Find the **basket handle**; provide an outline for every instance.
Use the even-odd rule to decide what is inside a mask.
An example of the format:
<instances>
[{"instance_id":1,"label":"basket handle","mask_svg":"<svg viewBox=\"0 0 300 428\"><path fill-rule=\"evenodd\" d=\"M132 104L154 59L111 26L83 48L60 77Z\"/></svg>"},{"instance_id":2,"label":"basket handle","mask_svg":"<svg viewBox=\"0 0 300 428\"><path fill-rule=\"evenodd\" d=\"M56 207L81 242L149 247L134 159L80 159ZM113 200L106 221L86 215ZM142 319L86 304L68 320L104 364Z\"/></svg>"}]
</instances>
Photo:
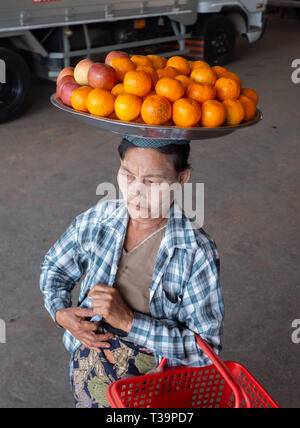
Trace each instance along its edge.
<instances>
[{"instance_id":1,"label":"basket handle","mask_svg":"<svg viewBox=\"0 0 300 428\"><path fill-rule=\"evenodd\" d=\"M195 333L196 342L201 349L208 357L223 377L233 391L235 398L235 408L241 408L241 394L245 401L247 408L252 408L251 402L248 396L242 387L238 383L230 371L223 362L213 350L207 342L203 340L201 336ZM167 361L167 358L163 358L157 368L160 369L164 367Z\"/></svg>"}]
</instances>

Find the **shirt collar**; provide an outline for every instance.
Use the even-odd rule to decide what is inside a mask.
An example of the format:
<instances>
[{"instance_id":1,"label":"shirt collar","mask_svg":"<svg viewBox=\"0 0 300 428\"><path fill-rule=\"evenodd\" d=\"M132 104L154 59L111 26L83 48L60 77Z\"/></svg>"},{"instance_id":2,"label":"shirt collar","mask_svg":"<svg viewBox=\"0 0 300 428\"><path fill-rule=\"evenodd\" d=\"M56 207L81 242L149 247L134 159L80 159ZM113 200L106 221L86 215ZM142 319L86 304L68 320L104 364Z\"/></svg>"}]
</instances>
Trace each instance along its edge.
<instances>
[{"instance_id":1,"label":"shirt collar","mask_svg":"<svg viewBox=\"0 0 300 428\"><path fill-rule=\"evenodd\" d=\"M186 215L184 211L175 199L170 208L170 213L167 225L165 237L168 249L172 249L174 247L193 250L198 247L193 226L191 220ZM116 204L111 215L102 221L102 225L114 229L116 233L123 237L126 232L129 219L129 212L124 199L117 199L110 202Z\"/></svg>"}]
</instances>

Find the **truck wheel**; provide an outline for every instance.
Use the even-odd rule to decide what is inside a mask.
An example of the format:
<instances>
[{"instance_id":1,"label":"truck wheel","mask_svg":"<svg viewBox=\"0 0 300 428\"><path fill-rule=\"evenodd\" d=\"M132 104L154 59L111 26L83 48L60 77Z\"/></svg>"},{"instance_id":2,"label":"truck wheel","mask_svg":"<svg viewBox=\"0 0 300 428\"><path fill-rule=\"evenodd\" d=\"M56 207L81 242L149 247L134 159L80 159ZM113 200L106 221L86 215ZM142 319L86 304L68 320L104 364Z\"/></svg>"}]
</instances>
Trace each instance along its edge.
<instances>
[{"instance_id":1,"label":"truck wheel","mask_svg":"<svg viewBox=\"0 0 300 428\"><path fill-rule=\"evenodd\" d=\"M224 16L213 16L207 19L204 25L205 56L206 61L211 65L219 65L223 66L227 64L231 61L234 51L236 39L236 30L234 25L227 17L223 15Z\"/></svg>"},{"instance_id":2,"label":"truck wheel","mask_svg":"<svg viewBox=\"0 0 300 428\"><path fill-rule=\"evenodd\" d=\"M2 123L16 119L23 113L28 103L31 84L31 75L28 67L21 55L7 48L0 47L0 59L4 60L6 67L6 83L0 83L0 123Z\"/></svg>"}]
</instances>

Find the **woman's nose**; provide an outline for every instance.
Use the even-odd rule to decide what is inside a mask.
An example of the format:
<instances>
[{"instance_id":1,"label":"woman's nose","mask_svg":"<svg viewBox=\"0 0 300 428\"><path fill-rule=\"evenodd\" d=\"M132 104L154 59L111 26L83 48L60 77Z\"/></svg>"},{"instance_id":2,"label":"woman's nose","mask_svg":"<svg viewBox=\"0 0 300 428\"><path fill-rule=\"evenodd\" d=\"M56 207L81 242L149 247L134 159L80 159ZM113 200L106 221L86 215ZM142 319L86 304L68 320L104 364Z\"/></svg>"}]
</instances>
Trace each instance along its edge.
<instances>
[{"instance_id":1,"label":"woman's nose","mask_svg":"<svg viewBox=\"0 0 300 428\"><path fill-rule=\"evenodd\" d=\"M145 187L144 180L143 178L137 178L134 184L133 183L134 189L134 191L142 191L144 188Z\"/></svg>"},{"instance_id":2,"label":"woman's nose","mask_svg":"<svg viewBox=\"0 0 300 428\"><path fill-rule=\"evenodd\" d=\"M129 189L130 194L134 196L140 196L143 192L143 183L137 182L135 182Z\"/></svg>"}]
</instances>

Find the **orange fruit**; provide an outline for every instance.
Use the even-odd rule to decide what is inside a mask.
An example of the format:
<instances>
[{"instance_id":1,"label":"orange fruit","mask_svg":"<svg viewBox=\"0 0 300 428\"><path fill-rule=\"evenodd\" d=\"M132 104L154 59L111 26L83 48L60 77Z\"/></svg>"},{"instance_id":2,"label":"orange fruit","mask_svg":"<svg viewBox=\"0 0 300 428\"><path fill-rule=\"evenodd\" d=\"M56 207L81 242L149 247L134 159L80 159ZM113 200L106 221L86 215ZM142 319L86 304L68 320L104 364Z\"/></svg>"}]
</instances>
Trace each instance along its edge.
<instances>
[{"instance_id":1,"label":"orange fruit","mask_svg":"<svg viewBox=\"0 0 300 428\"><path fill-rule=\"evenodd\" d=\"M118 57L120 58L116 58L112 61L111 65L115 70L117 74L119 82L123 82L125 76L127 72L131 71L136 69L136 65L129 58L123 57Z\"/></svg>"},{"instance_id":2,"label":"orange fruit","mask_svg":"<svg viewBox=\"0 0 300 428\"><path fill-rule=\"evenodd\" d=\"M172 103L181 98L184 96L185 92L184 88L181 82L175 79L165 78L159 80L155 88L157 95L163 96L165 97Z\"/></svg>"},{"instance_id":3,"label":"orange fruit","mask_svg":"<svg viewBox=\"0 0 300 428\"><path fill-rule=\"evenodd\" d=\"M186 94L188 99L193 99L197 101L201 104L205 102L206 101L215 99L216 95L216 90L214 86L208 84L204 84L198 83L193 82L188 88Z\"/></svg>"},{"instance_id":4,"label":"orange fruit","mask_svg":"<svg viewBox=\"0 0 300 428\"><path fill-rule=\"evenodd\" d=\"M135 67L143 66L152 67L153 65L151 59L146 56L140 55L133 55L130 59L137 66Z\"/></svg>"},{"instance_id":5,"label":"orange fruit","mask_svg":"<svg viewBox=\"0 0 300 428\"><path fill-rule=\"evenodd\" d=\"M121 94L125 92L123 83L117 83L119 84L115 85L111 91L112 94L116 97Z\"/></svg>"},{"instance_id":6,"label":"orange fruit","mask_svg":"<svg viewBox=\"0 0 300 428\"><path fill-rule=\"evenodd\" d=\"M185 75L180 75L175 77L176 80L180 81L183 86L185 90L186 91L189 85L193 83L194 83L193 79Z\"/></svg>"},{"instance_id":7,"label":"orange fruit","mask_svg":"<svg viewBox=\"0 0 300 428\"><path fill-rule=\"evenodd\" d=\"M242 95L239 99L240 101L243 105L245 109L245 116L244 121L248 121L254 118L256 114L256 106L253 100L250 98L244 95Z\"/></svg>"},{"instance_id":8,"label":"orange fruit","mask_svg":"<svg viewBox=\"0 0 300 428\"><path fill-rule=\"evenodd\" d=\"M140 66L135 70L138 71L143 71L150 75L152 82L152 89L155 89L156 83L157 83L159 79L158 80L158 75L157 73L153 67L144 66Z\"/></svg>"},{"instance_id":9,"label":"orange fruit","mask_svg":"<svg viewBox=\"0 0 300 428\"><path fill-rule=\"evenodd\" d=\"M236 81L239 85L241 89L242 87L242 81L240 77L235 73L230 72L229 70L223 67L219 66L216 66L212 67L212 69L217 76L218 78L218 79L223 77L228 78L229 78Z\"/></svg>"},{"instance_id":10,"label":"orange fruit","mask_svg":"<svg viewBox=\"0 0 300 428\"><path fill-rule=\"evenodd\" d=\"M190 65L187 59L184 58L180 56L173 56L175 57L171 57L167 62L167 67L173 67L181 74L185 75L189 75L190 73Z\"/></svg>"},{"instance_id":11,"label":"orange fruit","mask_svg":"<svg viewBox=\"0 0 300 428\"><path fill-rule=\"evenodd\" d=\"M229 99L238 99L240 96L240 87L236 80L234 80L230 78L224 77L220 77L222 78L218 79L215 85L216 91L216 98L222 101Z\"/></svg>"},{"instance_id":12,"label":"orange fruit","mask_svg":"<svg viewBox=\"0 0 300 428\"><path fill-rule=\"evenodd\" d=\"M240 77L236 74L231 72L227 72L227 75L226 73L225 77L230 78L234 80L239 84L241 90L242 88L242 81Z\"/></svg>"},{"instance_id":13,"label":"orange fruit","mask_svg":"<svg viewBox=\"0 0 300 428\"><path fill-rule=\"evenodd\" d=\"M201 108L198 102L194 100L185 98L178 99L173 105L173 110L172 119L176 126L188 128L192 127L199 123L201 116Z\"/></svg>"},{"instance_id":14,"label":"orange fruit","mask_svg":"<svg viewBox=\"0 0 300 428\"><path fill-rule=\"evenodd\" d=\"M107 117L113 120L119 120L119 119L116 114L115 111L110 115Z\"/></svg>"},{"instance_id":15,"label":"orange fruit","mask_svg":"<svg viewBox=\"0 0 300 428\"><path fill-rule=\"evenodd\" d=\"M214 70L203 67L202 67L194 69L191 74L191 78L197 82L198 83L205 83L213 85L215 84L217 80L217 76L216 75L213 71Z\"/></svg>"},{"instance_id":16,"label":"orange fruit","mask_svg":"<svg viewBox=\"0 0 300 428\"><path fill-rule=\"evenodd\" d=\"M241 95L244 95L253 100L256 105L256 107L259 103L259 98L258 94L255 90L248 88L243 88L241 91Z\"/></svg>"},{"instance_id":17,"label":"orange fruit","mask_svg":"<svg viewBox=\"0 0 300 428\"><path fill-rule=\"evenodd\" d=\"M172 115L172 107L170 102L164 97L157 95L148 96L143 103L141 113L141 115L145 123L151 125L161 125L165 123L171 119Z\"/></svg>"},{"instance_id":18,"label":"orange fruit","mask_svg":"<svg viewBox=\"0 0 300 428\"><path fill-rule=\"evenodd\" d=\"M152 86L152 80L149 74L143 71L130 71L125 75L124 82L124 89L126 93L135 95L140 97L144 97L150 93Z\"/></svg>"},{"instance_id":19,"label":"orange fruit","mask_svg":"<svg viewBox=\"0 0 300 428\"><path fill-rule=\"evenodd\" d=\"M152 61L152 65L154 68L156 70L165 68L167 63L167 59L163 57L156 55L147 55L148 58Z\"/></svg>"},{"instance_id":20,"label":"orange fruit","mask_svg":"<svg viewBox=\"0 0 300 428\"><path fill-rule=\"evenodd\" d=\"M147 96L142 98L142 101L144 101L148 96L157 95L155 91L156 90L151 90L149 94Z\"/></svg>"},{"instance_id":21,"label":"orange fruit","mask_svg":"<svg viewBox=\"0 0 300 428\"><path fill-rule=\"evenodd\" d=\"M210 65L206 62L205 61L197 60L192 63L192 67L191 71L193 71L198 68L204 68L202 67L210 69L211 68Z\"/></svg>"},{"instance_id":22,"label":"orange fruit","mask_svg":"<svg viewBox=\"0 0 300 428\"><path fill-rule=\"evenodd\" d=\"M115 98L110 91L102 89L93 89L89 94L87 100L87 106L88 110L91 114L99 116L106 117L113 113L114 109Z\"/></svg>"},{"instance_id":23,"label":"orange fruit","mask_svg":"<svg viewBox=\"0 0 300 428\"><path fill-rule=\"evenodd\" d=\"M87 104L87 100L88 96L93 89L89 86L83 86L73 91L71 97L71 101L72 107L76 110L84 112L88 112Z\"/></svg>"},{"instance_id":24,"label":"orange fruit","mask_svg":"<svg viewBox=\"0 0 300 428\"><path fill-rule=\"evenodd\" d=\"M126 122L130 122L134 120L140 116L142 104L142 100L138 96L130 94L122 94L117 97L115 104L115 113L119 119Z\"/></svg>"},{"instance_id":25,"label":"orange fruit","mask_svg":"<svg viewBox=\"0 0 300 428\"><path fill-rule=\"evenodd\" d=\"M215 66L213 67L212 68L212 69L217 76L218 78L225 77L226 77L226 76L229 72L226 68L219 66Z\"/></svg>"},{"instance_id":26,"label":"orange fruit","mask_svg":"<svg viewBox=\"0 0 300 428\"><path fill-rule=\"evenodd\" d=\"M216 100L209 100L202 104L202 111L201 124L205 127L221 127L224 123L226 119L226 115L227 117L225 106L220 102Z\"/></svg>"},{"instance_id":27,"label":"orange fruit","mask_svg":"<svg viewBox=\"0 0 300 428\"><path fill-rule=\"evenodd\" d=\"M226 122L225 122L227 126L236 126L243 122L243 121L245 117L245 109L241 101L235 99L233 100L226 100L222 102L225 107L227 115Z\"/></svg>"},{"instance_id":28,"label":"orange fruit","mask_svg":"<svg viewBox=\"0 0 300 428\"><path fill-rule=\"evenodd\" d=\"M162 69L158 69L157 72L159 79L165 78L174 78L179 75L181 74L178 70L173 67L166 67Z\"/></svg>"}]
</instances>

